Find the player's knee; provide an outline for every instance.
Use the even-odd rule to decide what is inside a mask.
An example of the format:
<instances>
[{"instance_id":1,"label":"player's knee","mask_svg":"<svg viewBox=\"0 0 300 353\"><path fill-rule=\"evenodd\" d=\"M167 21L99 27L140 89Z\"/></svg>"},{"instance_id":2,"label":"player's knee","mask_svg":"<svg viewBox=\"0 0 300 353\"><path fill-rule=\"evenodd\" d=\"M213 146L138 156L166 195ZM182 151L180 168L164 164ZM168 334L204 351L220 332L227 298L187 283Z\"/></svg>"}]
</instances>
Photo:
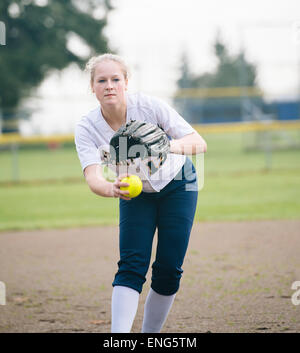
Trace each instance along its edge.
<instances>
[{"instance_id":1,"label":"player's knee","mask_svg":"<svg viewBox=\"0 0 300 353\"><path fill-rule=\"evenodd\" d=\"M138 261L137 258L134 262L127 259L118 261L118 270L115 276L114 280L112 284L113 286L118 285L127 286L136 290L141 293L143 285L146 280L146 274L148 269L149 263L146 261Z\"/></svg>"},{"instance_id":2,"label":"player's knee","mask_svg":"<svg viewBox=\"0 0 300 353\"><path fill-rule=\"evenodd\" d=\"M163 265L162 264L154 263L152 266L152 280L151 287L158 293L162 295L171 295L175 294L178 290L180 285L180 280L182 276L183 271L180 267Z\"/></svg>"}]
</instances>

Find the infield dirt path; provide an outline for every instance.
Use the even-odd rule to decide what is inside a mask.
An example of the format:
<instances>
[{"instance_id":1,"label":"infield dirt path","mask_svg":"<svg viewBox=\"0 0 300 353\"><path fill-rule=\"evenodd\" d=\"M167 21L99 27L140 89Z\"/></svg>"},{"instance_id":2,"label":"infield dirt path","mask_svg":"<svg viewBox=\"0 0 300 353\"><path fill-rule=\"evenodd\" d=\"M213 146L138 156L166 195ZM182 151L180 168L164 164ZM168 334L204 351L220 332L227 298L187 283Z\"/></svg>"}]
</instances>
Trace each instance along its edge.
<instances>
[{"instance_id":1,"label":"infield dirt path","mask_svg":"<svg viewBox=\"0 0 300 353\"><path fill-rule=\"evenodd\" d=\"M292 305L291 296L295 291L291 289L292 282L300 280L300 220L282 221L195 223L192 232L189 247L183 268L184 272L180 288L171 311L162 332L300 332L300 306ZM98 227L77 229L0 233L0 280L6 284L6 306L0 306L0 332L110 332L110 317L111 283L117 269L118 253L118 227ZM142 322L143 308L150 283L151 268L140 299L139 309L133 327L133 332L140 332ZM153 257L155 249L156 240L153 245Z\"/></svg>"}]
</instances>

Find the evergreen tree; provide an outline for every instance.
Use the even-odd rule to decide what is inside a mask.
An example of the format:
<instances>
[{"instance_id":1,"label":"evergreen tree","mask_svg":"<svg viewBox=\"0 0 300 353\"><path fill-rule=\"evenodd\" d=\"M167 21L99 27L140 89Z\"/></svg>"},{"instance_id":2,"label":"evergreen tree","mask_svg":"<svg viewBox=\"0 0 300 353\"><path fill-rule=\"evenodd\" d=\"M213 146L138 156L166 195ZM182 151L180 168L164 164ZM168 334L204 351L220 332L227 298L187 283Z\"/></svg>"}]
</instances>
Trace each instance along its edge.
<instances>
[{"instance_id":1,"label":"evergreen tree","mask_svg":"<svg viewBox=\"0 0 300 353\"><path fill-rule=\"evenodd\" d=\"M182 55L180 71L181 72L181 76L177 81L177 85L180 89L189 88L192 81L192 76L189 67L188 58L185 53Z\"/></svg>"},{"instance_id":2,"label":"evergreen tree","mask_svg":"<svg viewBox=\"0 0 300 353\"><path fill-rule=\"evenodd\" d=\"M217 36L214 46L214 53L217 59L217 65L215 70L211 73L207 72L199 75L192 74L185 55L183 57L179 80L177 82L178 89L187 88L196 88L231 87L239 87L244 86L251 87L256 86L256 67L245 59L245 53L242 52L237 55L230 55L225 45L219 37ZM182 82L186 82L183 88Z\"/></svg>"},{"instance_id":3,"label":"evergreen tree","mask_svg":"<svg viewBox=\"0 0 300 353\"><path fill-rule=\"evenodd\" d=\"M192 72L186 54L182 58L182 64L180 70L180 77L177 81L177 85L178 89L174 98L174 103L177 108L191 123L207 122L238 121L240 118L253 113L249 112L254 107L261 107L263 103L261 96L255 93L248 97L248 89L232 90L218 90L218 95L213 89L211 92L204 90L199 92L195 90L188 89L239 87L250 87L257 88L256 78L257 74L255 65L247 61L243 51L235 55L231 55L218 34L213 47L217 64L215 69L211 72L206 72L199 74Z\"/></svg>"}]
</instances>

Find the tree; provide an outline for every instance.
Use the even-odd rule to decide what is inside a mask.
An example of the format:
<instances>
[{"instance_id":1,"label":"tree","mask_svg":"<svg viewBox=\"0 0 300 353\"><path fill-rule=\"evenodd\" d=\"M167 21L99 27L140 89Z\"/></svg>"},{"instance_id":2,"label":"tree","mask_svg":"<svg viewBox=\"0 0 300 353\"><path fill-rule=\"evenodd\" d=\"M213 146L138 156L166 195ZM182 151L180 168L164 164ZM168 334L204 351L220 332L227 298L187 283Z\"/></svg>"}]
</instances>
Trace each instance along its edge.
<instances>
[{"instance_id":1,"label":"tree","mask_svg":"<svg viewBox=\"0 0 300 353\"><path fill-rule=\"evenodd\" d=\"M177 81L177 85L180 89L189 88L193 79L189 66L187 54L186 56L185 52L182 56L180 69L181 75L179 79Z\"/></svg>"},{"instance_id":2,"label":"tree","mask_svg":"<svg viewBox=\"0 0 300 353\"><path fill-rule=\"evenodd\" d=\"M217 59L217 65L215 70L210 73L207 72L199 75L191 74L191 73L186 56L182 61L182 65L180 71L180 77L177 83L178 88L200 88L227 87L256 86L256 78L257 74L255 65L248 62L245 58L245 54L243 51L237 55L230 55L225 45L218 35L214 44L214 52ZM182 86L183 79L185 83L185 87Z\"/></svg>"},{"instance_id":3,"label":"tree","mask_svg":"<svg viewBox=\"0 0 300 353\"><path fill-rule=\"evenodd\" d=\"M178 90L175 95L174 102L177 108L191 123L208 122L235 121L245 117L254 106L258 107L262 106L263 100L256 90L252 90L251 97L248 97L248 90L244 89L203 90L192 90L195 89L208 88L241 87L257 87L256 79L257 73L255 65L246 60L244 51L232 56L218 34L213 46L217 64L215 69L211 72L205 72L197 75L191 71L188 61L187 56L183 55L180 70L180 77L177 81Z\"/></svg>"},{"instance_id":4,"label":"tree","mask_svg":"<svg viewBox=\"0 0 300 353\"><path fill-rule=\"evenodd\" d=\"M107 40L103 33L103 29L107 22L107 14L112 8L109 0L87 0L83 2L79 0L13 0L0 0L0 20L6 24L6 45L0 47L0 115L2 110L3 132L18 132L16 117L21 104L26 98L30 96L48 74L53 70L62 70L70 64L75 63L82 67L85 60L67 48L70 35L75 35L85 42L91 50L91 54L104 52L108 50ZM101 6L104 14L101 19L97 19L93 15Z\"/></svg>"}]
</instances>

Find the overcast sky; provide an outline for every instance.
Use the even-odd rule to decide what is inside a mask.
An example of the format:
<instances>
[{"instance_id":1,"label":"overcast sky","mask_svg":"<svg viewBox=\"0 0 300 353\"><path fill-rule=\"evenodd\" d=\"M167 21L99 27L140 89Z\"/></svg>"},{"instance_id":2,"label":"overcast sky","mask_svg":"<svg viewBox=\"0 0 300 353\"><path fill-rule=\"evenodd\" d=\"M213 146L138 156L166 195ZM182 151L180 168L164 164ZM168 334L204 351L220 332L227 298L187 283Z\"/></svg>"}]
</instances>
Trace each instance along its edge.
<instances>
[{"instance_id":1,"label":"overcast sky","mask_svg":"<svg viewBox=\"0 0 300 353\"><path fill-rule=\"evenodd\" d=\"M106 32L112 46L128 59L132 65L138 64L140 68L140 83L141 89L156 91L172 91L181 53L186 52L189 56L192 67L196 73L213 69L215 63L212 48L212 44L218 30L230 49L234 54L244 45L248 59L258 64L259 72L259 84L270 94L281 94L292 93L298 83L296 79L297 71L297 61L300 66L300 0L229 0L225 1L215 0L204 1L194 0L113 0L117 10L112 13L109 19L109 25ZM298 45L296 25L299 24Z\"/></svg>"},{"instance_id":2,"label":"overcast sky","mask_svg":"<svg viewBox=\"0 0 300 353\"><path fill-rule=\"evenodd\" d=\"M215 63L212 46L218 30L232 53L237 53L241 47L245 48L247 59L258 65L258 82L268 98L274 99L300 96L300 0L229 0L225 1L215 0L204 1L198 0L112 0L115 9L109 16L109 21L105 31L111 47L119 52L131 66L132 74L130 85L131 92L139 90L163 97L170 97L174 91L180 63L180 58L183 52L188 55L192 70L197 74L214 69ZM74 68L69 68L61 74L54 74L45 81L39 90L40 99L36 104L40 109L33 119L34 132L51 133L72 131L74 121L98 104L88 90L88 77ZM28 134L31 130L29 124L24 124L23 131Z\"/></svg>"}]
</instances>

